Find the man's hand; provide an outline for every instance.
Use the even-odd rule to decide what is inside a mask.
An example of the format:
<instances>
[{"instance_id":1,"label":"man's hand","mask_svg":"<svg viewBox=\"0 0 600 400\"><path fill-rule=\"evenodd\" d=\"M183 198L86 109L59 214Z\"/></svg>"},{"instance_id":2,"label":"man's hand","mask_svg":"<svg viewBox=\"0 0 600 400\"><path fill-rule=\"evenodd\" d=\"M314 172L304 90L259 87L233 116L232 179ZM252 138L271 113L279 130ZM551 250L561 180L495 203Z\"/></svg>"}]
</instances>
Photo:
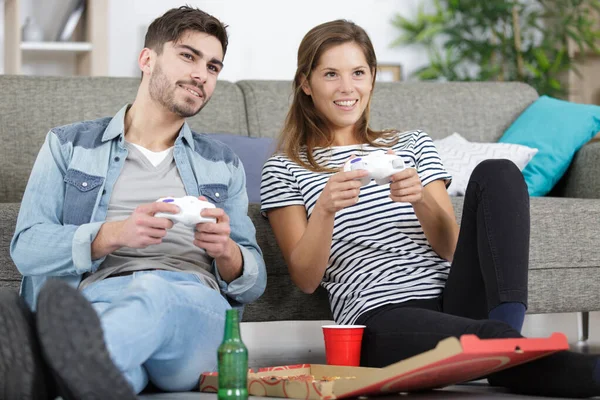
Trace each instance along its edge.
<instances>
[{"instance_id":1,"label":"man's hand","mask_svg":"<svg viewBox=\"0 0 600 400\"><path fill-rule=\"evenodd\" d=\"M222 208L211 208L202 210L200 215L204 217L211 217L216 219L216 223L200 223L195 226L194 239L194 245L205 250L208 255L214 258L219 258L226 255L231 251L230 245L238 246L230 239L231 230L228 216ZM201 196L199 200L207 201L205 197Z\"/></svg>"},{"instance_id":2,"label":"man's hand","mask_svg":"<svg viewBox=\"0 0 600 400\"><path fill-rule=\"evenodd\" d=\"M194 245L205 250L208 255L215 259L221 277L227 282L231 282L242 274L243 260L240 248L230 237L231 230L229 217L222 208L211 208L202 210L201 216L206 217L211 217L216 219L216 223L201 223L196 225L194 235ZM205 197L202 196L198 199L206 201Z\"/></svg>"},{"instance_id":3,"label":"man's hand","mask_svg":"<svg viewBox=\"0 0 600 400\"><path fill-rule=\"evenodd\" d=\"M124 220L107 222L103 224L91 246L92 254L92 259L96 260L109 254L122 247L139 248L145 248L151 245L160 244L167 233L168 229L172 228L173 222L166 218L158 218L153 216L158 212L173 213L179 213L179 207L172 204L160 202L139 205L130 216Z\"/></svg>"},{"instance_id":4,"label":"man's hand","mask_svg":"<svg viewBox=\"0 0 600 400\"><path fill-rule=\"evenodd\" d=\"M407 202L413 204L413 205L422 201L423 197L423 187L417 172L415 168L406 168L390 177L390 196L393 201L398 202ZM387 154L394 154L393 150L389 150Z\"/></svg>"},{"instance_id":5,"label":"man's hand","mask_svg":"<svg viewBox=\"0 0 600 400\"><path fill-rule=\"evenodd\" d=\"M173 222L166 218L158 218L153 216L158 212L175 213L179 213L179 208L173 204L158 202L146 204L138 206L130 216L125 220L121 222L120 228L117 234L117 244L122 247L139 248L144 248L153 245L160 244L167 233L167 230L173 227Z\"/></svg>"}]
</instances>

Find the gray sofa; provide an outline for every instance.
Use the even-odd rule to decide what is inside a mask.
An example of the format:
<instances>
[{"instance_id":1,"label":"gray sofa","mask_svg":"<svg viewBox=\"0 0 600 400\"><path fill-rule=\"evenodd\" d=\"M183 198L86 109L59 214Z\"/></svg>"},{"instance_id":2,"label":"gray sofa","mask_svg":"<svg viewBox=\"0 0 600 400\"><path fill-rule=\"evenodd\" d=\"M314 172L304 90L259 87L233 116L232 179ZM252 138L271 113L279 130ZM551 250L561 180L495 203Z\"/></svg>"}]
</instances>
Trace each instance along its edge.
<instances>
[{"instance_id":1,"label":"gray sofa","mask_svg":"<svg viewBox=\"0 0 600 400\"><path fill-rule=\"evenodd\" d=\"M579 151L567 173L554 190L551 197L531 198L532 229L530 263L530 313L585 312L600 310L600 249L598 237L600 228L600 176L597 169L600 164L600 142L587 144ZM113 78L0 76L0 209L0 286L18 287L20 276L10 258L9 247L21 198L35 157L49 128L77 121L113 115L126 103L134 99L139 82L138 78ZM517 83L378 83L372 105L372 126L376 128L425 129L435 140L457 132L472 141L496 141L515 118L539 96L530 86ZM289 106L291 85L288 81L242 81L235 83L220 80L213 99L200 114L189 120L192 129L198 132L234 134L253 137L276 137ZM262 298L246 308L243 321L252 322L293 320L330 320L326 294L320 291L313 295L305 295L293 286L267 221L259 215L259 205L251 204L249 213L256 226L259 245L263 250L268 272L268 286ZM462 198L452 198L460 222Z\"/></svg>"}]
</instances>

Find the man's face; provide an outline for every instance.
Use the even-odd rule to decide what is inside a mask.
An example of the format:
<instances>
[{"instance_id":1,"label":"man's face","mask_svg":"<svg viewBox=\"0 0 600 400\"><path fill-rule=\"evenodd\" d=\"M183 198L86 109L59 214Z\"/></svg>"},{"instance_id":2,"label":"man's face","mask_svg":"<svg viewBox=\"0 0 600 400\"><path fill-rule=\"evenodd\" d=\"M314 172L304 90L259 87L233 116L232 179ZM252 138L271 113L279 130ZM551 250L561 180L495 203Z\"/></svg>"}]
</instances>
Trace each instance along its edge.
<instances>
[{"instance_id":1,"label":"man's face","mask_svg":"<svg viewBox=\"0 0 600 400\"><path fill-rule=\"evenodd\" d=\"M183 118L188 118L198 113L208 102L214 91L218 76L223 66L223 55L221 43L216 37L203 33L190 31L183 34L178 42L168 42L164 44L162 54L157 56L152 66L149 83L149 91L151 98L172 112Z\"/></svg>"}]
</instances>

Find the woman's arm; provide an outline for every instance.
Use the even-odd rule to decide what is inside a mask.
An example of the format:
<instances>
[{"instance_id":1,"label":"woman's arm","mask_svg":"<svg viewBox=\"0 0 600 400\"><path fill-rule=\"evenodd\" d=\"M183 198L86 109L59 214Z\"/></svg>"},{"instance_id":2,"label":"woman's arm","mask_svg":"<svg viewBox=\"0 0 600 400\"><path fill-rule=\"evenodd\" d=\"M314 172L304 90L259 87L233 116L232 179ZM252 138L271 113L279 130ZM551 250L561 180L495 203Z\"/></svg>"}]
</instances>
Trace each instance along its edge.
<instances>
[{"instance_id":1,"label":"woman's arm","mask_svg":"<svg viewBox=\"0 0 600 400\"><path fill-rule=\"evenodd\" d=\"M415 147L416 153L415 168L407 168L391 177L390 196L393 201L400 202L407 202L411 204L420 223L424 233L430 245L437 254L448 261L452 261L458 240L459 227L456 221L452 204L445 185L445 179L450 179L450 175L445 170L432 140L425 132L419 132ZM395 154L394 150L389 150L388 153Z\"/></svg>"},{"instance_id":2,"label":"woman's arm","mask_svg":"<svg viewBox=\"0 0 600 400\"><path fill-rule=\"evenodd\" d=\"M293 282L305 293L312 293L318 287L326 269L330 252L332 238L334 215L328 215L321 212L316 207L308 222L306 216L306 210L304 206L290 206L270 210L268 214L269 220L279 246L286 262Z\"/></svg>"},{"instance_id":3,"label":"woman's arm","mask_svg":"<svg viewBox=\"0 0 600 400\"><path fill-rule=\"evenodd\" d=\"M310 218L307 222L306 207L298 205L276 208L268 211L268 217L277 241L287 265L293 282L305 293L311 293L315 291L321 282L327 266L330 253L334 223L335 213L340 210L357 202L360 189L360 182L356 180L366 175L366 171L353 171L351 172L340 172L331 177L316 203Z\"/></svg>"},{"instance_id":4,"label":"woman's arm","mask_svg":"<svg viewBox=\"0 0 600 400\"><path fill-rule=\"evenodd\" d=\"M420 222L426 237L433 249L439 256L449 261L452 261L458 240L459 227L456 220L453 207L443 181L437 180L429 184L423 188L421 201L412 204L416 215Z\"/></svg>"},{"instance_id":5,"label":"woman's arm","mask_svg":"<svg viewBox=\"0 0 600 400\"><path fill-rule=\"evenodd\" d=\"M407 168L391 177L390 196L395 202L407 202L411 204L420 223L427 239L434 251L441 257L447 260L452 261L458 238L459 227L456 222L453 207L445 187L443 180L436 180L431 182L423 188L421 181L417 172L414 168Z\"/></svg>"}]
</instances>

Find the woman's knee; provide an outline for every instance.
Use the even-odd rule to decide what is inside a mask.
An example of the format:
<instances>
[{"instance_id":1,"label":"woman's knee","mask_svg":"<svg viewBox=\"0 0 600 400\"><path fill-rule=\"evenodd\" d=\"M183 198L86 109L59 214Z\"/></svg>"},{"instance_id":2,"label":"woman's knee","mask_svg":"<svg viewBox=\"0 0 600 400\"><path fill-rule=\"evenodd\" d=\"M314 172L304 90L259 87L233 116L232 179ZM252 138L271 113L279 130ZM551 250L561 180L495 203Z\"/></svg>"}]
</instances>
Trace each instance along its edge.
<instances>
[{"instance_id":1,"label":"woman's knee","mask_svg":"<svg viewBox=\"0 0 600 400\"><path fill-rule=\"evenodd\" d=\"M521 189L526 191L527 187L522 173L514 162L507 159L489 159L483 161L476 166L471 175L470 180L488 188L505 188L505 187Z\"/></svg>"},{"instance_id":2,"label":"woman's knee","mask_svg":"<svg viewBox=\"0 0 600 400\"><path fill-rule=\"evenodd\" d=\"M506 159L488 159L479 163L474 169L471 176L474 178L488 178L493 177L497 178L503 176L522 177L522 174L516 164L510 160Z\"/></svg>"}]
</instances>

